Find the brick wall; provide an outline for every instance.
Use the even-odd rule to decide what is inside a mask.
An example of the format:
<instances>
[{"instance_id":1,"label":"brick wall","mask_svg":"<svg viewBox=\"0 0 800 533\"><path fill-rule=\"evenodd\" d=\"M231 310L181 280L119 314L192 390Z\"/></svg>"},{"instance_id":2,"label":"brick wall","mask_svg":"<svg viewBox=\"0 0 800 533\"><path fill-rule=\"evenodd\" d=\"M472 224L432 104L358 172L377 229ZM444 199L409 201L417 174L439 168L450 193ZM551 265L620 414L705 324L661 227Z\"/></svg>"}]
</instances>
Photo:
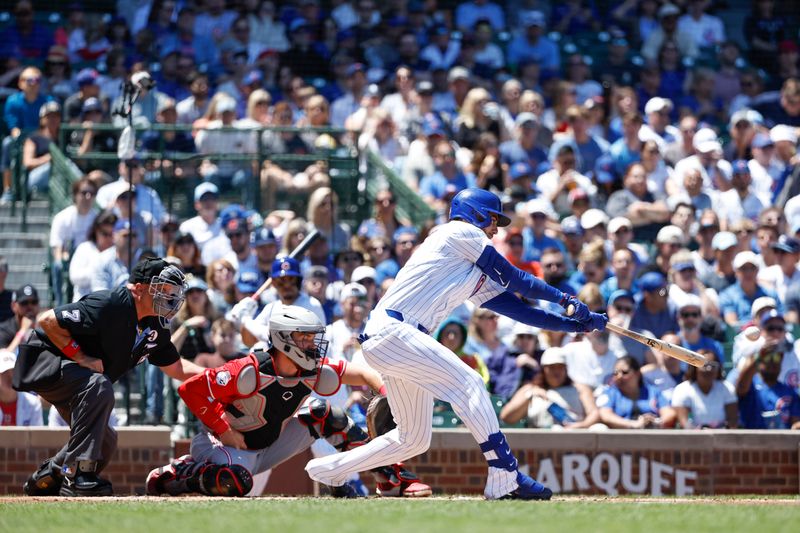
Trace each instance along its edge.
<instances>
[{"instance_id":1,"label":"brick wall","mask_svg":"<svg viewBox=\"0 0 800 533\"><path fill-rule=\"evenodd\" d=\"M557 432L542 430L509 430L504 431L523 469L559 493L614 494L800 494L800 431L624 431L620 430L596 432L587 431ZM426 453L406 463L439 493L482 493L486 470L485 461L470 434L464 429L434 430L431 449Z\"/></svg>"},{"instance_id":2,"label":"brick wall","mask_svg":"<svg viewBox=\"0 0 800 533\"><path fill-rule=\"evenodd\" d=\"M169 462L172 452L169 428L146 427L130 427L118 429L118 447L111 462L103 472L104 476L111 480L116 494L144 494L144 480L151 469ZM11 427L0 428L0 494L22 494L22 486L32 472L36 470L43 460L54 455L67 441L69 433L66 429Z\"/></svg>"},{"instance_id":3,"label":"brick wall","mask_svg":"<svg viewBox=\"0 0 800 533\"><path fill-rule=\"evenodd\" d=\"M506 430L509 442L520 461L521 467L560 493L601 494L800 494L800 431L653 431L557 432L542 430ZM464 429L434 430L431 449L406 463L439 493L482 494L487 466L471 435ZM113 483L117 494L143 493L145 478L150 469L167 463L170 457L186 454L188 442L177 443L173 453L167 428L120 428L119 447L112 462L105 472ZM14 428L3 428L0 432L0 493L19 494L24 481L43 459L55 453L66 440L66 430ZM269 494L313 494L314 487L302 469L311 455L307 450L274 471L265 490ZM370 474L361 477L370 488L375 488Z\"/></svg>"}]
</instances>

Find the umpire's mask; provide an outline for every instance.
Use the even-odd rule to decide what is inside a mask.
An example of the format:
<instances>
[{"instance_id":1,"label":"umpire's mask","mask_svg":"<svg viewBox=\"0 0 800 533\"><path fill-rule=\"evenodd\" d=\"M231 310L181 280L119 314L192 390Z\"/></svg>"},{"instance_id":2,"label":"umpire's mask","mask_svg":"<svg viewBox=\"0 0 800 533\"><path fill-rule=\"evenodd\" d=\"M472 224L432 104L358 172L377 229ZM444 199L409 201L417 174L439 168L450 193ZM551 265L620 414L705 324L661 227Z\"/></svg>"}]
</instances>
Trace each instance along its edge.
<instances>
[{"instance_id":1,"label":"umpire's mask","mask_svg":"<svg viewBox=\"0 0 800 533\"><path fill-rule=\"evenodd\" d=\"M153 310L158 315L161 326L167 328L171 319L175 316L180 309L185 299L186 282L185 275L177 266L169 265L162 269L158 275L151 278L149 288L149 292L153 297Z\"/></svg>"}]
</instances>

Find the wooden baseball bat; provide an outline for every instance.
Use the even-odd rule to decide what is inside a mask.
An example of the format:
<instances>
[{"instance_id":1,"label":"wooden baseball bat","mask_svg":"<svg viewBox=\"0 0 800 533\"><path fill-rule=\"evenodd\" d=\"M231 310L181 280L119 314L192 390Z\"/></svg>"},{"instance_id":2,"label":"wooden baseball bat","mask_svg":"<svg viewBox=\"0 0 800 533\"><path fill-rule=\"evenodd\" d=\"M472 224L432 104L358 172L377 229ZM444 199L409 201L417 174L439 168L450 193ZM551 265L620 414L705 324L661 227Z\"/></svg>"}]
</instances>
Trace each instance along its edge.
<instances>
[{"instance_id":1,"label":"wooden baseball bat","mask_svg":"<svg viewBox=\"0 0 800 533\"><path fill-rule=\"evenodd\" d=\"M299 256L305 253L305 252L311 245L315 241L321 236L321 233L315 229L306 236L288 256L295 259ZM251 297L253 300L257 300L261 294L271 286L273 279L271 277L263 283Z\"/></svg>"},{"instance_id":2,"label":"wooden baseball bat","mask_svg":"<svg viewBox=\"0 0 800 533\"><path fill-rule=\"evenodd\" d=\"M674 344L654 338L646 336L614 324L608 323L605 328L613 332L627 337L637 341L651 348L659 351L667 355L685 362L693 366L700 368L706 365L708 362L704 356L696 352Z\"/></svg>"},{"instance_id":3,"label":"wooden baseball bat","mask_svg":"<svg viewBox=\"0 0 800 533\"><path fill-rule=\"evenodd\" d=\"M708 362L704 356L698 353L680 346L651 337L646 336L615 324L608 322L605 327L613 332L630 338L672 357L683 361L691 365L699 368L705 366ZM567 309L567 315L571 316L575 310L573 305L569 305Z\"/></svg>"}]
</instances>

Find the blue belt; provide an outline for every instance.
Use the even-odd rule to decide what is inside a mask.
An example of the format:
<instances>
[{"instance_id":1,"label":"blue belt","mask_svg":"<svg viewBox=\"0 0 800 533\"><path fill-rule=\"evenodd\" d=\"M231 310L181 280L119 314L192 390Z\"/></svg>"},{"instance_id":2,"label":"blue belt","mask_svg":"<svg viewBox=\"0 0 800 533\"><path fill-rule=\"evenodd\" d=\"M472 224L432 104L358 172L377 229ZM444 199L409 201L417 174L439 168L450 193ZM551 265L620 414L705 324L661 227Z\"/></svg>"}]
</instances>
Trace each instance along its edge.
<instances>
[{"instance_id":1,"label":"blue belt","mask_svg":"<svg viewBox=\"0 0 800 533\"><path fill-rule=\"evenodd\" d=\"M402 322L406 322L406 321L402 313L398 311L390 309L386 309L386 314L392 318ZM424 326L417 322L416 328L422 332L427 335L431 334Z\"/></svg>"},{"instance_id":2,"label":"blue belt","mask_svg":"<svg viewBox=\"0 0 800 533\"><path fill-rule=\"evenodd\" d=\"M401 322L406 322L406 321L402 313L398 311L390 309L386 309L385 311L388 316L397 320ZM427 335L430 335L430 332L422 324L418 323L416 325L417 329ZM358 338L359 342L363 344L365 342L370 338L368 335L362 333Z\"/></svg>"}]
</instances>

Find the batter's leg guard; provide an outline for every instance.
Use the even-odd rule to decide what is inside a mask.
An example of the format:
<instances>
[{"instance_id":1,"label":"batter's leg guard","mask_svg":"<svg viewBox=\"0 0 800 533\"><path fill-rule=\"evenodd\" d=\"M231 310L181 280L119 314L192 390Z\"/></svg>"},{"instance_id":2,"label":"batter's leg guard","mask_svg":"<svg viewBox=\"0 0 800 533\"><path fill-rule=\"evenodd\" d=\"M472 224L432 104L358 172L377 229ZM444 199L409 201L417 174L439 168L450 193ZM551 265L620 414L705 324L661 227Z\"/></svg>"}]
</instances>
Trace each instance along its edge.
<instances>
[{"instance_id":1,"label":"batter's leg guard","mask_svg":"<svg viewBox=\"0 0 800 533\"><path fill-rule=\"evenodd\" d=\"M518 467L518 463L511 450L503 433L497 432L489 435L488 440L480 444L480 448L486 457L489 466L506 470L510 472L516 471ZM494 458L489 457L493 452Z\"/></svg>"},{"instance_id":2,"label":"batter's leg guard","mask_svg":"<svg viewBox=\"0 0 800 533\"><path fill-rule=\"evenodd\" d=\"M326 401L315 398L300 410L297 415L300 422L307 426L312 437L319 438L324 438L339 451L345 451L364 444L370 440L366 432L353 422L342 408L332 406Z\"/></svg>"},{"instance_id":3,"label":"batter's leg guard","mask_svg":"<svg viewBox=\"0 0 800 533\"><path fill-rule=\"evenodd\" d=\"M516 471L516 481L519 487L499 499L544 500L549 500L552 496L552 491L530 477L518 471L518 463L511 450L503 433L497 432L490 435L487 441L480 444L481 451L486 455L489 466L512 472ZM495 458L487 457L493 453Z\"/></svg>"},{"instance_id":4,"label":"batter's leg guard","mask_svg":"<svg viewBox=\"0 0 800 533\"><path fill-rule=\"evenodd\" d=\"M249 470L238 464L226 465L196 462L189 456L183 456L166 467L152 471L148 477L148 493L177 495L187 493L199 493L211 496L223 496L244 497L252 488L253 482L252 475Z\"/></svg>"},{"instance_id":5,"label":"batter's leg guard","mask_svg":"<svg viewBox=\"0 0 800 533\"><path fill-rule=\"evenodd\" d=\"M55 464L52 458L44 461L39 467L28 479L23 486L24 493L29 496L57 496L61 488L63 481L63 475L59 466Z\"/></svg>"},{"instance_id":6,"label":"batter's leg guard","mask_svg":"<svg viewBox=\"0 0 800 533\"><path fill-rule=\"evenodd\" d=\"M401 462L396 464L377 468L372 470L373 475L376 481L376 493L382 497L427 497L432 494L432 490L430 486L421 482L417 476L405 468Z\"/></svg>"}]
</instances>

